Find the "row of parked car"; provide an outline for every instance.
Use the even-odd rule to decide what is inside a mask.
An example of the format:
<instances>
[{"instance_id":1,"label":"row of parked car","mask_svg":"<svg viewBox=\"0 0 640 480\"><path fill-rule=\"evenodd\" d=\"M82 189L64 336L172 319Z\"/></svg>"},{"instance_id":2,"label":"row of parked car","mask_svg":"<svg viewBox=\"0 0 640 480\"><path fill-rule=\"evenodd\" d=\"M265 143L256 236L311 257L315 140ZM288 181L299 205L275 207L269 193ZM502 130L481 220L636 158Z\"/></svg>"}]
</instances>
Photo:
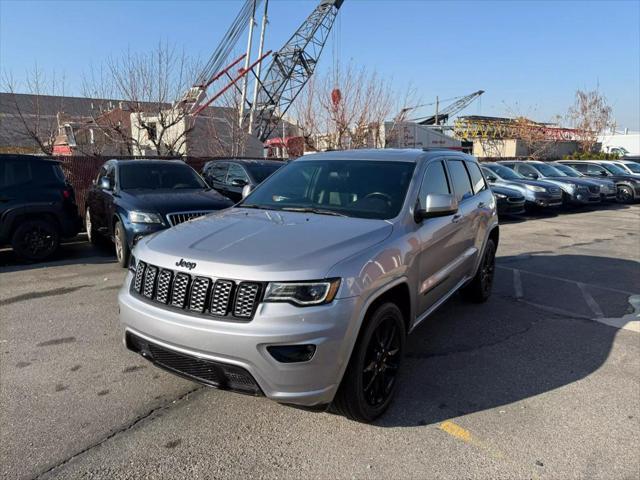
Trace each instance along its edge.
<instances>
[{"instance_id":1,"label":"row of parked car","mask_svg":"<svg viewBox=\"0 0 640 480\"><path fill-rule=\"evenodd\" d=\"M34 156L18 155L2 155L0 161L0 243L11 245L20 257L33 261L43 260L56 250L61 239L75 236L84 226L90 241L95 244L113 241L118 262L124 267L128 264L131 249L141 237L237 203L243 195L287 163L273 160L218 160L206 163L200 174L180 160L109 160L100 169L85 199L84 223L79 217L73 188L66 180L58 162ZM565 160L556 162L522 161L505 161L481 164L481 169L497 201L499 215L518 215L529 209L544 209L572 205L586 205L607 202L631 203L640 199L640 164L630 161L602 161Z\"/></svg>"}]
</instances>

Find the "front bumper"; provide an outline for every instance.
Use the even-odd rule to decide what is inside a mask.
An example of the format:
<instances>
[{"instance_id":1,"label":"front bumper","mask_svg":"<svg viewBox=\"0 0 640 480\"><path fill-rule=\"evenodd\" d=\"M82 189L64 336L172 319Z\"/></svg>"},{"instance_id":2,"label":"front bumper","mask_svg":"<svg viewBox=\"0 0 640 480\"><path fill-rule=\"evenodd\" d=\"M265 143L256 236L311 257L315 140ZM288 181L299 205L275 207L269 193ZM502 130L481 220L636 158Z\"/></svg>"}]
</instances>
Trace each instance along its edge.
<instances>
[{"instance_id":1,"label":"front bumper","mask_svg":"<svg viewBox=\"0 0 640 480\"><path fill-rule=\"evenodd\" d=\"M526 199L526 205L530 207L541 207L545 208L552 207L557 207L562 205L563 199L561 194L555 195L551 195L546 193L538 192L531 192L531 197Z\"/></svg>"},{"instance_id":2,"label":"front bumper","mask_svg":"<svg viewBox=\"0 0 640 480\"><path fill-rule=\"evenodd\" d=\"M601 202L601 198L599 193L593 193L587 190L579 190L572 194L565 194L565 203L573 205L579 205L596 204Z\"/></svg>"},{"instance_id":3,"label":"front bumper","mask_svg":"<svg viewBox=\"0 0 640 480\"><path fill-rule=\"evenodd\" d=\"M506 200L499 200L497 203L497 210L499 215L516 215L521 214L525 212L525 203L524 198L522 201L514 202L510 202Z\"/></svg>"},{"instance_id":4,"label":"front bumper","mask_svg":"<svg viewBox=\"0 0 640 480\"><path fill-rule=\"evenodd\" d=\"M354 315L356 298L337 300L325 306L299 308L286 303L263 303L259 305L253 319L249 322L234 322L187 315L182 312L153 305L132 295L128 289L133 275L129 274L119 295L120 320L125 332L125 338L132 334L165 349L188 357L216 363L223 366L237 367L247 372L257 385L260 393L277 402L310 407L331 403L336 392L354 342L352 324L356 319ZM268 345L297 345L310 344L317 346L313 356L309 361L294 363L281 363L275 360L267 350ZM226 387L213 382L205 382L192 376L194 380L214 386Z\"/></svg>"}]
</instances>

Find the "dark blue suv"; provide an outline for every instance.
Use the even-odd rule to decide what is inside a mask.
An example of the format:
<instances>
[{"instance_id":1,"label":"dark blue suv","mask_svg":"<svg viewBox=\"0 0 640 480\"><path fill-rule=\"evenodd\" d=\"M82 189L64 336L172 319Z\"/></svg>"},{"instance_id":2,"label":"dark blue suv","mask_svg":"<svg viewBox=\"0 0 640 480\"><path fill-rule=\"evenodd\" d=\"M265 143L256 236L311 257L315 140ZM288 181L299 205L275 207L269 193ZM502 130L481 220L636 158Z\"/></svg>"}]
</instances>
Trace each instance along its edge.
<instances>
[{"instance_id":1,"label":"dark blue suv","mask_svg":"<svg viewBox=\"0 0 640 480\"><path fill-rule=\"evenodd\" d=\"M118 263L124 267L128 265L130 250L140 237L230 206L234 203L219 194L205 183L195 170L180 160L109 160L102 167L86 198L85 223L89 240L93 243L98 243L101 236L113 239Z\"/></svg>"}]
</instances>

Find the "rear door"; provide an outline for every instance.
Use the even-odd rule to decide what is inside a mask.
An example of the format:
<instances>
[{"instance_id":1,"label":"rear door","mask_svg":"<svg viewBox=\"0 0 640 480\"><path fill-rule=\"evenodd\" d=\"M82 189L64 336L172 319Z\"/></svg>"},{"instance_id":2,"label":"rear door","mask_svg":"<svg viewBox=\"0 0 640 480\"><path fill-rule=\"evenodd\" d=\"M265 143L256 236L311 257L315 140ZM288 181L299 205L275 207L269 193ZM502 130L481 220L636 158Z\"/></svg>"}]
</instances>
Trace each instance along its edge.
<instances>
[{"instance_id":1,"label":"rear door","mask_svg":"<svg viewBox=\"0 0 640 480\"><path fill-rule=\"evenodd\" d=\"M229 162L223 162L215 161L211 166L209 170L210 173L208 177L210 186L219 192L226 195L225 183L228 170L229 166Z\"/></svg>"},{"instance_id":2,"label":"rear door","mask_svg":"<svg viewBox=\"0 0 640 480\"><path fill-rule=\"evenodd\" d=\"M3 235L8 234L10 220L21 212L25 202L34 203L46 200L38 197L32 183L32 165L29 159L17 157L13 158L9 157L0 161L0 218L2 221L0 228Z\"/></svg>"},{"instance_id":3,"label":"rear door","mask_svg":"<svg viewBox=\"0 0 640 480\"><path fill-rule=\"evenodd\" d=\"M459 260L464 250L462 242L464 225L460 216L457 214L423 220L418 226L417 234L420 240L419 261L419 290L418 305L419 315L425 312L447 293L454 288L458 281ZM420 206L424 208L427 194L431 193L440 194L453 194L452 183L446 169L444 159L430 161L423 176L419 196Z\"/></svg>"}]
</instances>

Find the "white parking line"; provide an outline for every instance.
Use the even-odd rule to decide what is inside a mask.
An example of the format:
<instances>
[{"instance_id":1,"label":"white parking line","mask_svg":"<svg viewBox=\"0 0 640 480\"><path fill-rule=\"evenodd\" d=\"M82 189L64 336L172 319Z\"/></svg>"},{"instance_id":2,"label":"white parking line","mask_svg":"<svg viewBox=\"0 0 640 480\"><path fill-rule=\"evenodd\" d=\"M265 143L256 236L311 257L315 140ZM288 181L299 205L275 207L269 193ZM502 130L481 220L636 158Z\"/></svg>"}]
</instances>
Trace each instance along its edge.
<instances>
[{"instance_id":1,"label":"white parking line","mask_svg":"<svg viewBox=\"0 0 640 480\"><path fill-rule=\"evenodd\" d=\"M593 297L587 289L587 285L583 283L576 282L580 290L585 301L593 313L595 314L596 318L603 318L604 314L599 306Z\"/></svg>"},{"instance_id":2,"label":"white parking line","mask_svg":"<svg viewBox=\"0 0 640 480\"><path fill-rule=\"evenodd\" d=\"M518 269L513 269L513 279L515 294L515 299L519 299L523 298L523 290L520 272Z\"/></svg>"}]
</instances>

